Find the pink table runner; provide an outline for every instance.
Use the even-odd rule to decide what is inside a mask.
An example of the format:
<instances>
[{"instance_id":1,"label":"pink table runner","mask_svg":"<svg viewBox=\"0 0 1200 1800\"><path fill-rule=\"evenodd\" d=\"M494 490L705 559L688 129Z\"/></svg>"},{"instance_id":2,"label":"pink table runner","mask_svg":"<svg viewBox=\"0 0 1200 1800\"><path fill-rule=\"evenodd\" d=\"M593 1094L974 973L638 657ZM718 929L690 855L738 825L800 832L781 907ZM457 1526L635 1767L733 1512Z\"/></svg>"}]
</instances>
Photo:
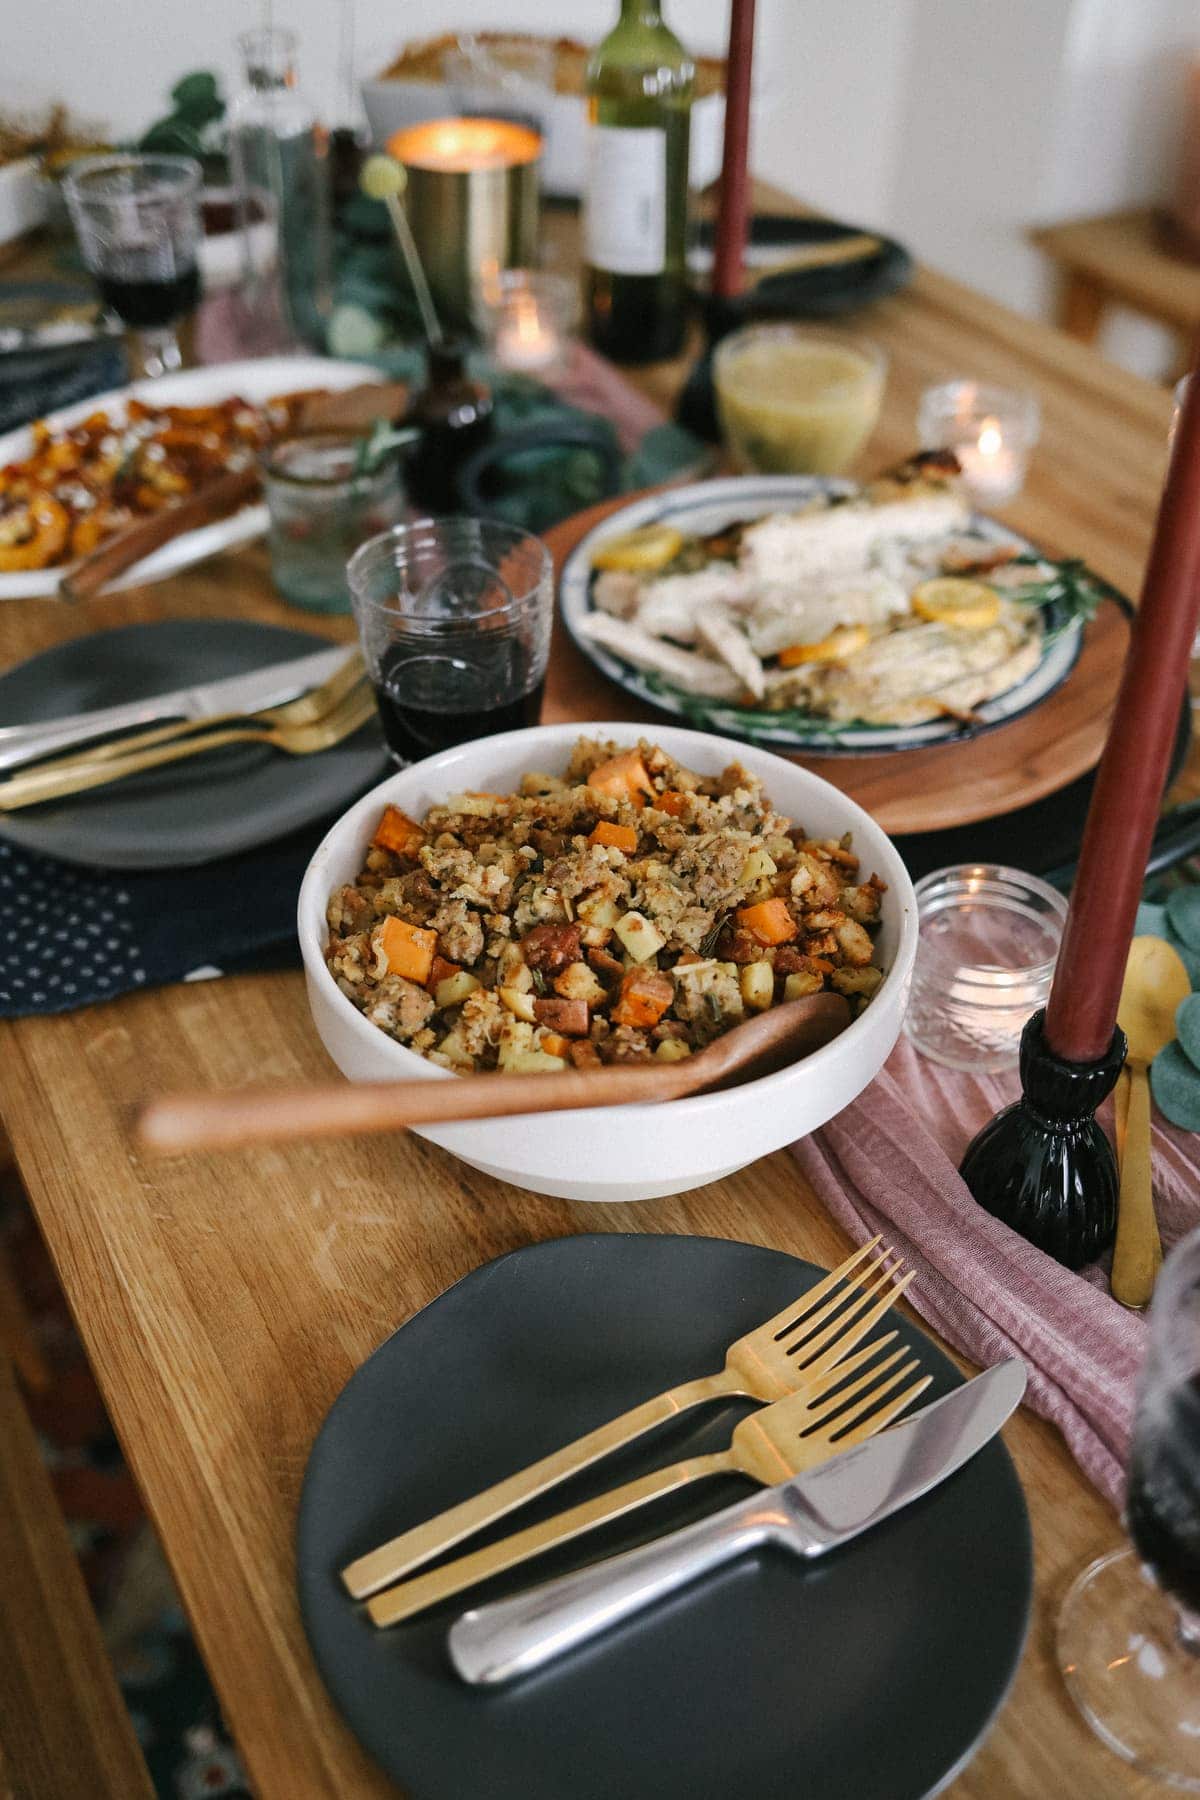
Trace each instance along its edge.
<instances>
[{"instance_id":1,"label":"pink table runner","mask_svg":"<svg viewBox=\"0 0 1200 1800\"><path fill-rule=\"evenodd\" d=\"M801 1168L830 1213L857 1243L879 1232L918 1273L906 1295L918 1312L960 1351L984 1366L1016 1353L1029 1365L1028 1405L1059 1427L1081 1468L1115 1506L1121 1503L1132 1416L1134 1380L1144 1347L1146 1320L1112 1301L1100 1265L1074 1275L976 1205L956 1169L975 1130L1019 1093L1018 1076L979 1077L946 1069L922 1058L903 1037L882 1073L855 1102L819 1132L792 1147ZM1200 1139L1163 1125L1156 1117L1153 1134L1154 1188L1165 1248L1200 1222ZM1100 1117L1111 1128L1109 1107Z\"/></svg>"}]
</instances>

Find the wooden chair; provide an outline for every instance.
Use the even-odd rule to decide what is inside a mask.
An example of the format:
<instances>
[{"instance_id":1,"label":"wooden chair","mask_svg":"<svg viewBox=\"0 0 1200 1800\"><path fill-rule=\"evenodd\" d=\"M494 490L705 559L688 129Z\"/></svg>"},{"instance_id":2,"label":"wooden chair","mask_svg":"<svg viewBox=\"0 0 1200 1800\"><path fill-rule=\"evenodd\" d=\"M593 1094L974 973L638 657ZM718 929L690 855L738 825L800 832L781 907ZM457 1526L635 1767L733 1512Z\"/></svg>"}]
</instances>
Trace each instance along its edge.
<instances>
[{"instance_id":1,"label":"wooden chair","mask_svg":"<svg viewBox=\"0 0 1200 1800\"><path fill-rule=\"evenodd\" d=\"M0 1353L0 1800L154 1800L154 1789L115 1678L87 1592L7 1357Z\"/></svg>"}]
</instances>

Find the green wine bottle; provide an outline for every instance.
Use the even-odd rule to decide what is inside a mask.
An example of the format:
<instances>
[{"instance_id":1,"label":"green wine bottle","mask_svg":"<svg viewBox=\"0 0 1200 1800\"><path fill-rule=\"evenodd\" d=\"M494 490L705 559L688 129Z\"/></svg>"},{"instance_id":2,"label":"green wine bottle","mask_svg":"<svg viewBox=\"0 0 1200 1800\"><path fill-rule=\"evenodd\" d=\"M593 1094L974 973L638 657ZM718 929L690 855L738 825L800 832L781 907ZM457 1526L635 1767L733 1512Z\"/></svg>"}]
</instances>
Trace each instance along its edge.
<instances>
[{"instance_id":1,"label":"green wine bottle","mask_svg":"<svg viewBox=\"0 0 1200 1800\"><path fill-rule=\"evenodd\" d=\"M640 363L670 356L680 350L684 336L688 145L695 66L662 18L659 0L621 0L620 21L594 52L587 69L588 152L584 207L584 253L589 334L596 347L619 362Z\"/></svg>"}]
</instances>

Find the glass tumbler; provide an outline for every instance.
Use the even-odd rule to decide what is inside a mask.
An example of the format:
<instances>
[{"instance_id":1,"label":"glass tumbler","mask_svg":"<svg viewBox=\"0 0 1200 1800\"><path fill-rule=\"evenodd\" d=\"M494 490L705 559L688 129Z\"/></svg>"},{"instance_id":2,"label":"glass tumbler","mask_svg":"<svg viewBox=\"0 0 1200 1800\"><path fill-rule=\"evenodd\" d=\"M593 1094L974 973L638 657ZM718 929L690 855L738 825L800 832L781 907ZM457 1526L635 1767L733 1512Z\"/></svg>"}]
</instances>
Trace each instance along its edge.
<instances>
[{"instance_id":1,"label":"glass tumbler","mask_svg":"<svg viewBox=\"0 0 1200 1800\"><path fill-rule=\"evenodd\" d=\"M393 759L402 766L454 745L537 722L549 650L553 608L552 564L548 551L538 538L502 522L463 517L426 518L398 527L364 544L349 562L348 579L364 655Z\"/></svg>"},{"instance_id":2,"label":"glass tumbler","mask_svg":"<svg viewBox=\"0 0 1200 1800\"><path fill-rule=\"evenodd\" d=\"M1200 1792L1200 1231L1194 1231L1172 1250L1161 1270L1151 1309L1147 1352L1139 1375L1124 1518L1133 1546L1103 1555L1078 1576L1064 1601L1057 1632L1058 1661L1069 1692L1092 1730L1118 1755L1176 1791Z\"/></svg>"},{"instance_id":3,"label":"glass tumbler","mask_svg":"<svg viewBox=\"0 0 1200 1800\"><path fill-rule=\"evenodd\" d=\"M182 368L184 357L177 333L180 322L195 309L200 293L199 254L202 230L200 203L202 168L194 159L180 156L121 154L85 158L71 164L63 180L64 194L85 265L96 280L102 299L120 318L126 329L132 376L152 378Z\"/></svg>"},{"instance_id":4,"label":"glass tumbler","mask_svg":"<svg viewBox=\"0 0 1200 1800\"><path fill-rule=\"evenodd\" d=\"M714 388L723 437L738 468L767 473L842 474L865 444L879 419L888 362L882 350L863 340L810 330L787 323L757 323L735 332L719 341L713 359Z\"/></svg>"},{"instance_id":5,"label":"glass tumbler","mask_svg":"<svg viewBox=\"0 0 1200 1800\"><path fill-rule=\"evenodd\" d=\"M360 440L335 436L312 436L282 441L263 457L262 472L269 517L268 539L273 582L286 599L313 612L348 613L351 609L346 563L357 547L401 518L405 502L398 459L391 453L373 467L363 468Z\"/></svg>"},{"instance_id":6,"label":"glass tumbler","mask_svg":"<svg viewBox=\"0 0 1200 1800\"><path fill-rule=\"evenodd\" d=\"M978 1073L996 1072L1017 1065L1021 1034L1028 1019L1047 1000L1067 911L1067 902L1059 892L1034 876L997 865L973 864L933 871L915 884L920 935L904 1032L923 1055L946 1066Z\"/></svg>"}]
</instances>

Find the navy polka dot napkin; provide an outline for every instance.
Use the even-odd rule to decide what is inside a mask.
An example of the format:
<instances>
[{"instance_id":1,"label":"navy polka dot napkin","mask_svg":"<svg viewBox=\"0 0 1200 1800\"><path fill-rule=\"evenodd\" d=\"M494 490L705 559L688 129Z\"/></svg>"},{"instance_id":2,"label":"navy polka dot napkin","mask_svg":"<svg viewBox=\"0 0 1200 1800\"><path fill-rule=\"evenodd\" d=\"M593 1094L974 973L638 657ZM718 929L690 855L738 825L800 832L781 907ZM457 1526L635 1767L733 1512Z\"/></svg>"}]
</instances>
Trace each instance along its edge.
<instances>
[{"instance_id":1,"label":"navy polka dot napkin","mask_svg":"<svg viewBox=\"0 0 1200 1800\"><path fill-rule=\"evenodd\" d=\"M294 915L300 883L308 861L328 826L328 821L251 852L194 868L144 872L91 870L49 859L0 841L0 1018L66 1012L146 987L258 968L299 964Z\"/></svg>"}]
</instances>

